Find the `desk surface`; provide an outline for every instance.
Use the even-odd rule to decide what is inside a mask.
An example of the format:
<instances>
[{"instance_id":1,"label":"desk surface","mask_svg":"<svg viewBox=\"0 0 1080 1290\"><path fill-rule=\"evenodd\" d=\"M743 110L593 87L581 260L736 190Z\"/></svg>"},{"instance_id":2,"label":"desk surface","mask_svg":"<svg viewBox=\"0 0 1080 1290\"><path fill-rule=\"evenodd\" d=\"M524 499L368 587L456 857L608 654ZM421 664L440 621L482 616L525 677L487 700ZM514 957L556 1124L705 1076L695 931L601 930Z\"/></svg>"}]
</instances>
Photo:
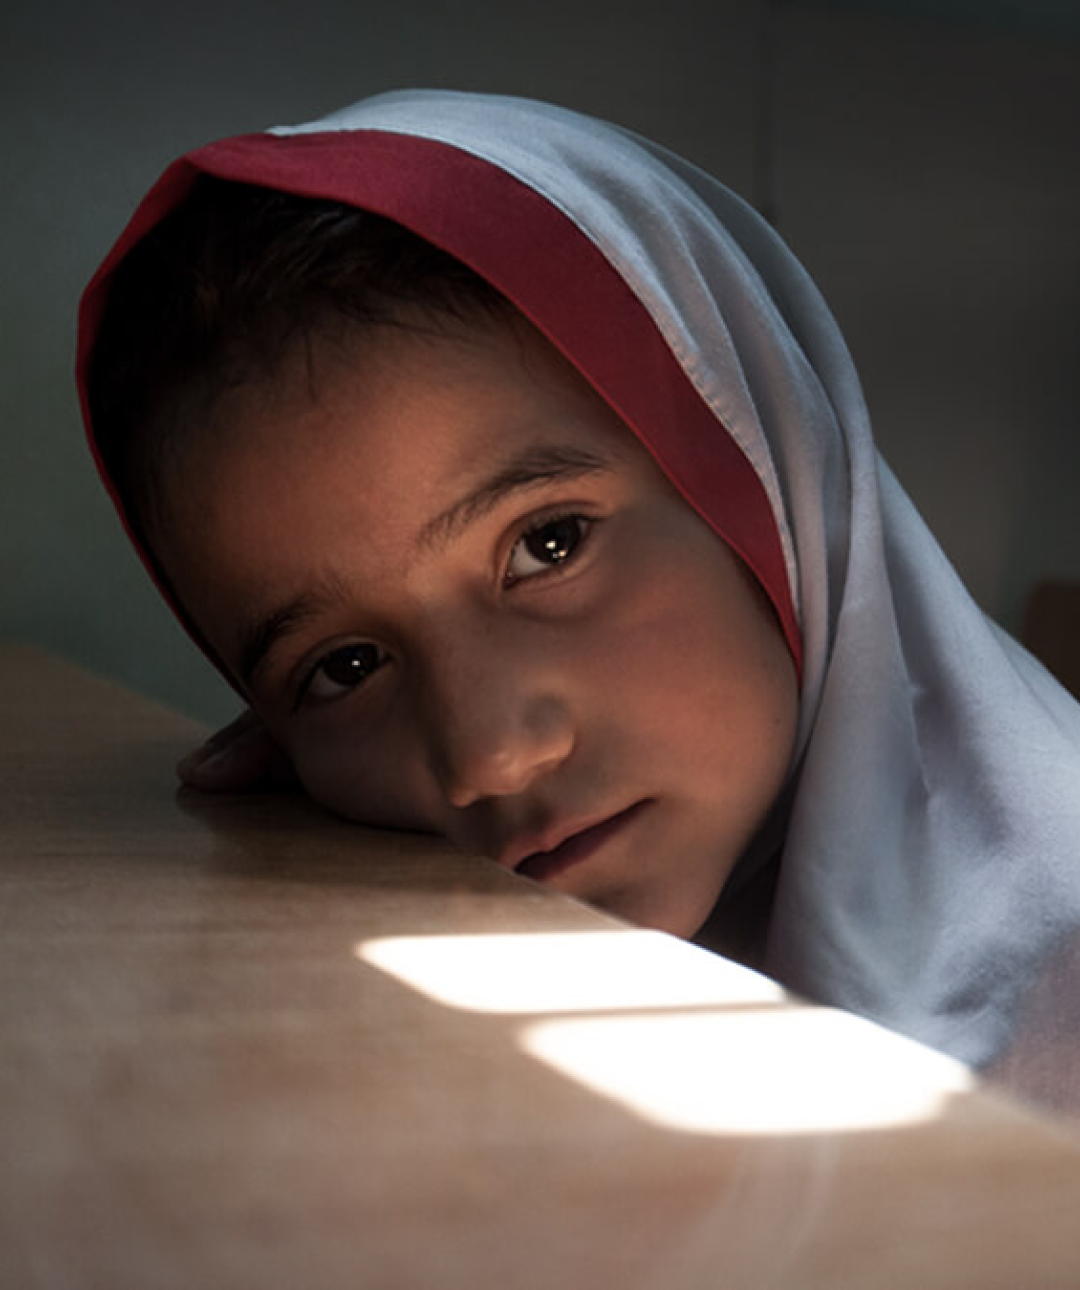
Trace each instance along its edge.
<instances>
[{"instance_id":1,"label":"desk surface","mask_svg":"<svg viewBox=\"0 0 1080 1290\"><path fill-rule=\"evenodd\" d=\"M196 724L32 650L0 649L0 1161L0 1286L116 1290L271 1290L664 1287L1073 1287L1080 1283L1080 1145L1054 1126L972 1087L953 1064L863 1023L786 999L764 981L674 939L633 930L492 866L407 837L370 833L323 816L295 795L206 800L172 793L172 763L201 733Z\"/></svg>"}]
</instances>

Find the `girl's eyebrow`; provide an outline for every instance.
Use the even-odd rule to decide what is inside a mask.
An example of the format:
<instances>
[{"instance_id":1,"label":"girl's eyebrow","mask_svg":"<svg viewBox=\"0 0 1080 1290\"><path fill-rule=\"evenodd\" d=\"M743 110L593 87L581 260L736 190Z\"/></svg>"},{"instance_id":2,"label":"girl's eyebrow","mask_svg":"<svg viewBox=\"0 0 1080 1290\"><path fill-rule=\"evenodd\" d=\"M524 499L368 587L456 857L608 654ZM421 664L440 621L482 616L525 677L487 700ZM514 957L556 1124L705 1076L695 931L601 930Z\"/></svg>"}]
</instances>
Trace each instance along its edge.
<instances>
[{"instance_id":1,"label":"girl's eyebrow","mask_svg":"<svg viewBox=\"0 0 1080 1290\"><path fill-rule=\"evenodd\" d=\"M608 458L572 445L550 445L527 448L512 457L494 473L483 478L463 496L423 525L418 536L418 546L427 550L444 547L472 523L489 513L510 494L556 479L573 479L613 469L613 462Z\"/></svg>"},{"instance_id":2,"label":"girl's eyebrow","mask_svg":"<svg viewBox=\"0 0 1080 1290\"><path fill-rule=\"evenodd\" d=\"M247 617L239 629L239 652L238 675L249 691L258 672L277 643L334 605L342 603L347 593L345 587L337 579L329 578L314 588L269 611Z\"/></svg>"}]
</instances>

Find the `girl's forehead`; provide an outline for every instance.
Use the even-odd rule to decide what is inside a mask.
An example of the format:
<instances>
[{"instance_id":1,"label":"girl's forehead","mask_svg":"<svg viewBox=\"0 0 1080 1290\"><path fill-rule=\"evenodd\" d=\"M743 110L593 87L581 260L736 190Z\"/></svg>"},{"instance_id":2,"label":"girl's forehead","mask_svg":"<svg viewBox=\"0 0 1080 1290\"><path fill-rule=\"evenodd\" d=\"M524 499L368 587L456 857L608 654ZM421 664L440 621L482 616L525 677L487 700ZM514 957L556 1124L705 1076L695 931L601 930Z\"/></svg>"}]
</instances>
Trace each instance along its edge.
<instances>
[{"instance_id":1,"label":"girl's forehead","mask_svg":"<svg viewBox=\"0 0 1080 1290\"><path fill-rule=\"evenodd\" d=\"M319 455L338 435L347 435L371 472L405 459L409 469L427 480L436 469L473 471L480 452L496 460L520 445L542 445L576 439L610 456L632 458L644 451L618 414L540 333L521 317L454 319L415 314L387 326L339 329L305 338L292 346L279 367L256 375L222 399L214 413L212 432L206 439L217 457L260 456L273 441L280 456L289 449L301 456Z\"/></svg>"},{"instance_id":2,"label":"girl's forehead","mask_svg":"<svg viewBox=\"0 0 1080 1290\"><path fill-rule=\"evenodd\" d=\"M557 351L526 323L485 322L396 327L319 339L295 348L279 370L236 390L216 409L214 426L167 483L172 509L183 521L173 529L189 541L276 526L281 538L296 542L302 517L291 513L291 495L302 495L321 523L334 514L361 530L374 519L388 535L417 528L430 537L452 532L471 515L488 509L509 493L555 479L567 480L629 464L661 476L622 420Z\"/></svg>"}]
</instances>

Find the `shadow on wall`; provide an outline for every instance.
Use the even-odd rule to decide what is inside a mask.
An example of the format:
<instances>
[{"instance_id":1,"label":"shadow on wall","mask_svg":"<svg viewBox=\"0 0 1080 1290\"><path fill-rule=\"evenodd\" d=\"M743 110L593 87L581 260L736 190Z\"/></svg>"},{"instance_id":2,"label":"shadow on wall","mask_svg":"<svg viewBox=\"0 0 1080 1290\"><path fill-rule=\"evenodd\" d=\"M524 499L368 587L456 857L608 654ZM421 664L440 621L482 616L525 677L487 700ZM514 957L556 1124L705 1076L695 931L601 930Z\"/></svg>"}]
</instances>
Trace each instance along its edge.
<instances>
[{"instance_id":1,"label":"shadow on wall","mask_svg":"<svg viewBox=\"0 0 1080 1290\"><path fill-rule=\"evenodd\" d=\"M1031 652L1080 700L1080 582L1048 581L1037 585L1027 605L1021 631L1021 639Z\"/></svg>"}]
</instances>

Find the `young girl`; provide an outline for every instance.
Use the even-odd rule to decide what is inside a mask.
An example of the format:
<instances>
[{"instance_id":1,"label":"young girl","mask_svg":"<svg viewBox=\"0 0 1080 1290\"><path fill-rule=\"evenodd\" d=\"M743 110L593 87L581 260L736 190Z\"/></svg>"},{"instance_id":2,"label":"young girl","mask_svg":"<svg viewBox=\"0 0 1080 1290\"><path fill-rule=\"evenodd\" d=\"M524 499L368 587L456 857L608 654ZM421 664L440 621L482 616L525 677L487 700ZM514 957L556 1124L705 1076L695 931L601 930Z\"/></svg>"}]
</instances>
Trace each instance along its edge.
<instances>
[{"instance_id":1,"label":"young girl","mask_svg":"<svg viewBox=\"0 0 1080 1290\"><path fill-rule=\"evenodd\" d=\"M721 945L808 997L873 1017L1061 1105L1071 1094L1071 948L1080 928L1080 707L976 608L875 449L851 358L817 290L768 226L716 181L646 140L557 108L504 98L419 91L377 97L311 125L211 144L174 164L149 194L86 293L81 316L80 382L91 443L134 542L182 619L258 716L189 761L184 773L207 786L245 779L249 756L278 747L314 798L360 822L428 831L636 922Z\"/></svg>"}]
</instances>

